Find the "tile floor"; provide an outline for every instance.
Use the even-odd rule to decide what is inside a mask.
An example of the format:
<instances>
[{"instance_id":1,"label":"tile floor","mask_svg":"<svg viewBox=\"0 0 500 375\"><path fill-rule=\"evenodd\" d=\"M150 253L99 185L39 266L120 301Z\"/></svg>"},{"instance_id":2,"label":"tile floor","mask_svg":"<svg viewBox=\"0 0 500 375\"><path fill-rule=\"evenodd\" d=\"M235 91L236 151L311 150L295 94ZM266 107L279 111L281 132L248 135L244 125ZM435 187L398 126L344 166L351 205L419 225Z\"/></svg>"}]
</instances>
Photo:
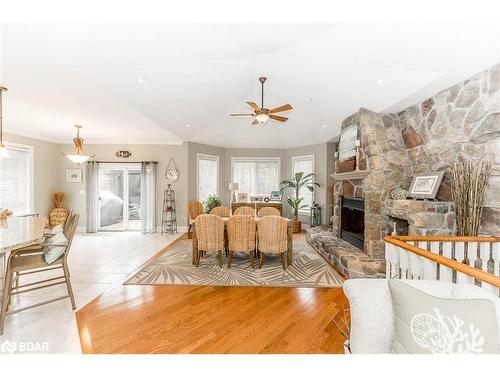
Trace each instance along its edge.
<instances>
[{"instance_id":1,"label":"tile floor","mask_svg":"<svg viewBox=\"0 0 500 375\"><path fill-rule=\"evenodd\" d=\"M117 232L113 233L79 234L75 237L69 258L69 267L77 309L82 307L103 292L113 286L126 280L128 275L153 255L164 248L181 234L160 236L159 234L145 235L135 232ZM0 353L8 348L4 344L15 343L18 352L24 348L32 352L65 353L81 353L78 333L75 316L68 298L43 306L12 315L6 318L3 336L0 336ZM13 298L13 307L17 308L38 302L44 299L57 297L66 293L65 284L27 293ZM36 281L36 274L21 278L21 284ZM63 271L57 270L52 272L57 276Z\"/></svg>"}]
</instances>

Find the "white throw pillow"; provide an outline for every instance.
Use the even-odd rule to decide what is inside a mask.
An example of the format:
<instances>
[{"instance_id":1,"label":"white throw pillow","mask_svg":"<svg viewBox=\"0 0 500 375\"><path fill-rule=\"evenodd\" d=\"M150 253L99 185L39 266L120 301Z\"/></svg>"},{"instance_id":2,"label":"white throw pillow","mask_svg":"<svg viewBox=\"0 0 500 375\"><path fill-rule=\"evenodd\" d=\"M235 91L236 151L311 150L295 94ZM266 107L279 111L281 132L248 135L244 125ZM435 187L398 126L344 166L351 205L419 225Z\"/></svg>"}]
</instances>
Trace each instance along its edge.
<instances>
[{"instance_id":1,"label":"white throw pillow","mask_svg":"<svg viewBox=\"0 0 500 375\"><path fill-rule=\"evenodd\" d=\"M55 235L58 233L63 232L63 227L60 223L59 225L57 225L52 228L51 227L50 234Z\"/></svg>"},{"instance_id":2,"label":"white throw pillow","mask_svg":"<svg viewBox=\"0 0 500 375\"><path fill-rule=\"evenodd\" d=\"M66 247L58 246L48 246L44 251L44 257L46 264L50 264L60 258L64 253ZM68 241L62 231L57 233L47 241L48 244L67 245Z\"/></svg>"}]
</instances>

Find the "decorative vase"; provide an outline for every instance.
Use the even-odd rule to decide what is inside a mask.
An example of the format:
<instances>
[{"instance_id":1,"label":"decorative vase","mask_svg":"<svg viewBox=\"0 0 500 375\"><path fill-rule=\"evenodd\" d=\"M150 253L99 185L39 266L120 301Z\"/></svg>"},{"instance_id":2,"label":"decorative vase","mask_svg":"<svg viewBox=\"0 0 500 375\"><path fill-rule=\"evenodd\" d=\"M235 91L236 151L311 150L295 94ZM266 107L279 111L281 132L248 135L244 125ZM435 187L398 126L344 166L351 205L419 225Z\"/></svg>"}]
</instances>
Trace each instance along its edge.
<instances>
[{"instance_id":1,"label":"decorative vase","mask_svg":"<svg viewBox=\"0 0 500 375\"><path fill-rule=\"evenodd\" d=\"M52 199L54 203L55 207L51 210L49 214L49 218L50 226L55 227L53 226L60 225L64 225L68 216L68 210L63 207L64 197L64 192L57 192L53 194Z\"/></svg>"},{"instance_id":2,"label":"decorative vase","mask_svg":"<svg viewBox=\"0 0 500 375\"><path fill-rule=\"evenodd\" d=\"M391 198L395 200L398 200L405 199L409 196L409 192L406 190L399 188L395 188L391 193Z\"/></svg>"},{"instance_id":3,"label":"decorative vase","mask_svg":"<svg viewBox=\"0 0 500 375\"><path fill-rule=\"evenodd\" d=\"M295 233L300 233L301 231L301 221L297 220L293 219L295 220L292 220L292 232Z\"/></svg>"}]
</instances>

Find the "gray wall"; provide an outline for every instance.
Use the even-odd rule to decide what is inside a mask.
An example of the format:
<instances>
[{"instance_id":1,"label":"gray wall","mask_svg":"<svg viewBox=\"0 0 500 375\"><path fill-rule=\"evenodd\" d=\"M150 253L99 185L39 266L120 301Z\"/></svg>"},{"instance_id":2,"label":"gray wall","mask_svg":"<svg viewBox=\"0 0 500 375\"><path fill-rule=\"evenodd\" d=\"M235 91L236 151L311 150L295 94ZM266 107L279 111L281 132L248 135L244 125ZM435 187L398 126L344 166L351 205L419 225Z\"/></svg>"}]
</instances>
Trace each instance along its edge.
<instances>
[{"instance_id":1,"label":"gray wall","mask_svg":"<svg viewBox=\"0 0 500 375\"><path fill-rule=\"evenodd\" d=\"M4 133L3 137L5 141L15 143L32 146L33 147L34 189L34 212L47 216L53 207L51 194L56 191L60 191L59 178L59 163L60 157L58 144L27 137Z\"/></svg>"},{"instance_id":2,"label":"gray wall","mask_svg":"<svg viewBox=\"0 0 500 375\"><path fill-rule=\"evenodd\" d=\"M173 157L180 174L178 179L173 185L176 196L176 205L178 226L186 226L187 222L187 212L186 208L187 198L188 170L188 149L187 144L180 145L85 145L85 152L91 155L95 153L95 161L114 162L126 161L130 162L151 161L158 161L157 188L157 226L161 224L161 214L163 198L163 192L167 184L164 176L164 172L171 157ZM76 165L64 156L58 156L59 168L58 174L59 178L59 189L67 194L66 202L66 207L76 210L81 214L80 225L86 226L86 218L85 173L85 167ZM66 183L65 174L66 169L83 169L84 181L81 183ZM118 158L114 155L117 150L126 150L132 153L131 157L127 159ZM60 145L58 149L67 153L72 151L72 145Z\"/></svg>"}]
</instances>

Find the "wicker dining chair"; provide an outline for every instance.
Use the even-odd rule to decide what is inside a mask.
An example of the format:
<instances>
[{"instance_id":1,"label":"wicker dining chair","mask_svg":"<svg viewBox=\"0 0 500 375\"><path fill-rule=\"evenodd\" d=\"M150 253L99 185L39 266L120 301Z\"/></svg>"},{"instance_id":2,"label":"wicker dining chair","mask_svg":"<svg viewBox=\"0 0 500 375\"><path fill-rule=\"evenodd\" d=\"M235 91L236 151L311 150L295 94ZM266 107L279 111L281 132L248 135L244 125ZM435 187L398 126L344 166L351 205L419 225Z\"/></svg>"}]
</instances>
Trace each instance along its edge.
<instances>
[{"instance_id":1,"label":"wicker dining chair","mask_svg":"<svg viewBox=\"0 0 500 375\"><path fill-rule=\"evenodd\" d=\"M284 270L286 270L285 257L284 255L287 250L287 221L285 218L278 216L266 216L257 221L257 247L260 253L260 258L259 269L261 268L264 262L264 253L275 254L280 254L281 262Z\"/></svg>"},{"instance_id":2,"label":"wicker dining chair","mask_svg":"<svg viewBox=\"0 0 500 375\"><path fill-rule=\"evenodd\" d=\"M231 216L230 210L229 207L223 206L216 206L218 207L214 207L210 212L210 214L213 214L222 217L227 217Z\"/></svg>"},{"instance_id":3,"label":"wicker dining chair","mask_svg":"<svg viewBox=\"0 0 500 375\"><path fill-rule=\"evenodd\" d=\"M228 219L227 225L228 245L229 254L228 259L228 268L230 268L234 252L240 251L249 253L252 267L254 270L254 254L256 247L256 225L254 217L249 215L234 215Z\"/></svg>"},{"instance_id":4,"label":"wicker dining chair","mask_svg":"<svg viewBox=\"0 0 500 375\"><path fill-rule=\"evenodd\" d=\"M240 206L242 207L238 207L234 212L233 215L246 215L255 216L255 211L253 207L245 206Z\"/></svg>"},{"instance_id":5,"label":"wicker dining chair","mask_svg":"<svg viewBox=\"0 0 500 375\"><path fill-rule=\"evenodd\" d=\"M271 207L264 207L258 210L258 217L271 216L281 216L280 212L277 208Z\"/></svg>"},{"instance_id":6,"label":"wicker dining chair","mask_svg":"<svg viewBox=\"0 0 500 375\"><path fill-rule=\"evenodd\" d=\"M188 210L188 224L189 222L188 233L189 233L191 229L195 219L200 215L204 213L203 204L199 201L190 201L187 206Z\"/></svg>"},{"instance_id":7,"label":"wicker dining chair","mask_svg":"<svg viewBox=\"0 0 500 375\"><path fill-rule=\"evenodd\" d=\"M197 217L194 222L196 233L197 242L196 261L196 266L198 267L202 253L209 252L217 252L220 267L222 267L222 251L225 250L224 221L219 216L212 214L202 214Z\"/></svg>"},{"instance_id":8,"label":"wicker dining chair","mask_svg":"<svg viewBox=\"0 0 500 375\"><path fill-rule=\"evenodd\" d=\"M0 336L3 332L3 329L6 316L44 305L67 298L70 298L73 310L75 310L76 306L72 289L67 260L79 219L79 215L75 214L69 220L68 226L64 233L67 240L67 244L55 244L43 243L13 250L8 257L5 277L3 298L1 306L0 325ZM46 288L61 284L66 284L68 294L14 310L9 310L12 296L31 291ZM31 274L43 274L43 272L51 271L62 268L63 274L62 276L46 278L38 281L25 284L20 284L20 277ZM44 256L44 251L49 247L64 247L64 253L56 260L50 264L46 264Z\"/></svg>"}]
</instances>

